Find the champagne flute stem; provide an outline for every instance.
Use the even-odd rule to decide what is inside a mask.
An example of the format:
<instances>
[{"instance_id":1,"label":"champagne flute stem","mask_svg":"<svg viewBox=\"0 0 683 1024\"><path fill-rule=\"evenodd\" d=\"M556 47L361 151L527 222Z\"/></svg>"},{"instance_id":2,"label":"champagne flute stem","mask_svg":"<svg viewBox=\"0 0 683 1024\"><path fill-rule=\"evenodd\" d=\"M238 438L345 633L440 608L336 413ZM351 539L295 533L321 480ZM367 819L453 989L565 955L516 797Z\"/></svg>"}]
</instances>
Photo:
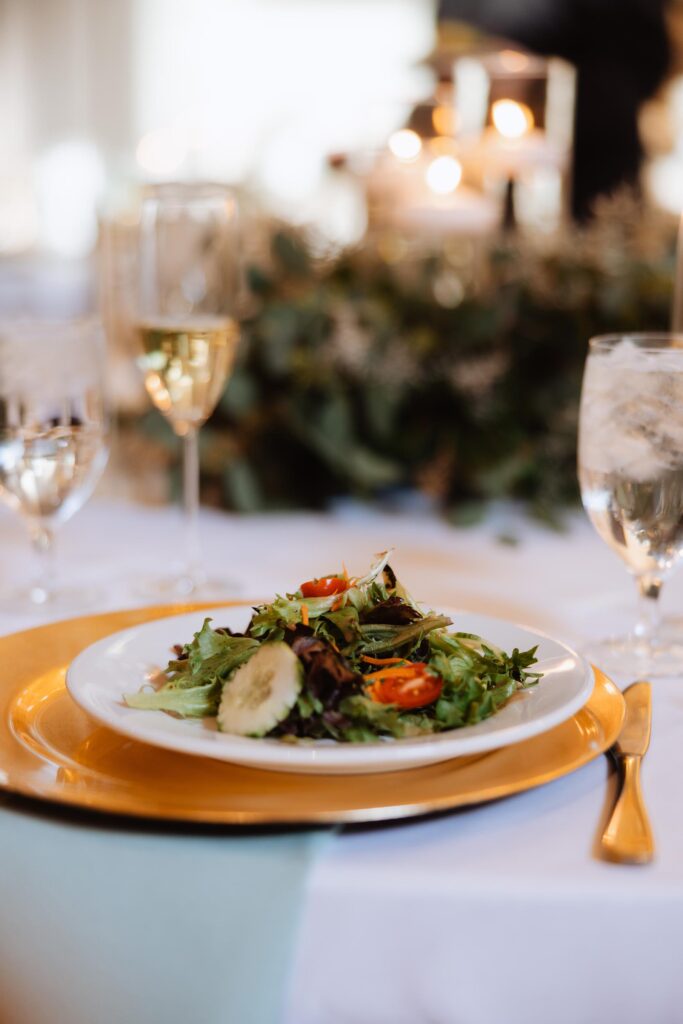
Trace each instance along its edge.
<instances>
[{"instance_id":1,"label":"champagne flute stem","mask_svg":"<svg viewBox=\"0 0 683 1024\"><path fill-rule=\"evenodd\" d=\"M635 629L636 636L649 644L656 640L660 626L660 611L659 600L662 584L661 579L648 575L641 575L637 580L639 594L638 611L638 618Z\"/></svg>"},{"instance_id":2,"label":"champagne flute stem","mask_svg":"<svg viewBox=\"0 0 683 1024\"><path fill-rule=\"evenodd\" d=\"M191 427L183 437L183 505L185 524L185 561L184 574L191 589L200 583L201 565L200 543L198 526L200 468L199 463L198 428Z\"/></svg>"},{"instance_id":3,"label":"champagne flute stem","mask_svg":"<svg viewBox=\"0 0 683 1024\"><path fill-rule=\"evenodd\" d=\"M38 521L30 524L30 531L31 543L36 556L38 568L34 582L31 587L30 592L31 601L37 605L42 605L50 600L54 592L54 535L52 530L43 523Z\"/></svg>"}]
</instances>

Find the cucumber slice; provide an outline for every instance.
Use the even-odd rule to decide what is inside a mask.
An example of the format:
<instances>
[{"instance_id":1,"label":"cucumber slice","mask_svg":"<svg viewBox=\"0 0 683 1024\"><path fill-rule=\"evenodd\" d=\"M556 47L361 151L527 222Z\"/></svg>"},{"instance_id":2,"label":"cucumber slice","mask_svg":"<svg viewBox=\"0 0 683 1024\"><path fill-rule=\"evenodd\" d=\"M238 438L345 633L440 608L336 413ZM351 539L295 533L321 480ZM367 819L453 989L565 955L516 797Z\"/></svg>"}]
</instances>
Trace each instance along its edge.
<instances>
[{"instance_id":1,"label":"cucumber slice","mask_svg":"<svg viewBox=\"0 0 683 1024\"><path fill-rule=\"evenodd\" d=\"M302 664L289 646L282 642L267 642L247 662L239 667L232 678L225 683L218 712L218 726L221 731L244 736L262 737L285 718L295 704L303 684L304 672Z\"/></svg>"}]
</instances>

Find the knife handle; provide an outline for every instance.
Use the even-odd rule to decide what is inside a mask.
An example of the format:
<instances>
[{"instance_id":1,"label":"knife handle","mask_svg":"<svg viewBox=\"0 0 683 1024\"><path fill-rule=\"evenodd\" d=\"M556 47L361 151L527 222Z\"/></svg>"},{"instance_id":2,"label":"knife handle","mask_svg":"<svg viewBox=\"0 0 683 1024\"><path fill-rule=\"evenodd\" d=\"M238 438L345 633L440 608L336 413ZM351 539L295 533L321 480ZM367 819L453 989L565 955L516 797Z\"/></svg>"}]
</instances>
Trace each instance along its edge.
<instances>
[{"instance_id":1,"label":"knife handle","mask_svg":"<svg viewBox=\"0 0 683 1024\"><path fill-rule=\"evenodd\" d=\"M643 800L640 782L640 756L626 755L621 759L623 775L621 792L601 840L602 849L608 858L616 862L640 864L649 862L654 857L654 842L650 825Z\"/></svg>"}]
</instances>

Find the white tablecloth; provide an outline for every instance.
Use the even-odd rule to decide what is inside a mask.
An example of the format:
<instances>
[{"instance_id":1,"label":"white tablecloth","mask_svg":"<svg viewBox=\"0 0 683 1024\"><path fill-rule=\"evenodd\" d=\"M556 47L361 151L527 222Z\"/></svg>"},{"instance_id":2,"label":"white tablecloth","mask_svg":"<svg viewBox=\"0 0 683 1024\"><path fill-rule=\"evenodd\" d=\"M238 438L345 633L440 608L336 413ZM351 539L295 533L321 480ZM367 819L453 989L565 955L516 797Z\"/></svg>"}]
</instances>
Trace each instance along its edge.
<instances>
[{"instance_id":1,"label":"white tablecloth","mask_svg":"<svg viewBox=\"0 0 683 1024\"><path fill-rule=\"evenodd\" d=\"M643 782L658 845L657 862L646 868L613 866L595 859L593 847L603 815L615 791L604 757L569 777L513 799L434 819L389 826L341 831L325 846L310 877L301 931L298 937L286 1024L586 1024L597 1021L676 1023L683 1019L683 971L679 963L683 936L683 817L678 789L683 779L683 678L655 682L652 747L644 765ZM386 516L351 507L337 516L234 517L203 512L204 545L212 566L243 580L245 598L265 597L345 562L353 571L363 569L374 552L395 545L394 565L414 595L434 605L460 606L521 621L577 643L624 623L633 612L633 586L622 566L577 514L563 535L532 524L513 511L501 507L482 526L457 530L428 516ZM177 545L174 513L94 501L63 529L59 544L65 577L106 585L97 610L139 603L130 584L138 573L155 569ZM0 518L0 560L3 582L27 573L29 564L21 526L4 513ZM668 582L663 599L670 612L683 611L683 577ZM7 632L42 621L1 611L0 631ZM516 546L499 542L502 534L517 536Z\"/></svg>"}]
</instances>

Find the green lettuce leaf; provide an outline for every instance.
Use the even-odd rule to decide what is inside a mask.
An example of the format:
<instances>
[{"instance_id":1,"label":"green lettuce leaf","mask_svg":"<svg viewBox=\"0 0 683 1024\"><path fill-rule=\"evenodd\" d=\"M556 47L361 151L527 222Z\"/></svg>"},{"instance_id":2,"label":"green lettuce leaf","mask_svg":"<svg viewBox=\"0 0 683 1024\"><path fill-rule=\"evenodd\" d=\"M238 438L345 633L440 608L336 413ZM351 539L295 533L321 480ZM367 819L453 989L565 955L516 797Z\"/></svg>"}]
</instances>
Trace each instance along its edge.
<instances>
[{"instance_id":1,"label":"green lettuce leaf","mask_svg":"<svg viewBox=\"0 0 683 1024\"><path fill-rule=\"evenodd\" d=\"M360 653L373 656L390 652L397 652L404 656L410 652L405 650L410 645L411 650L419 645L423 639L434 630L441 629L451 624L451 620L445 615L429 615L408 625L400 626L369 624L360 627L361 634Z\"/></svg>"},{"instance_id":2,"label":"green lettuce leaf","mask_svg":"<svg viewBox=\"0 0 683 1024\"><path fill-rule=\"evenodd\" d=\"M156 691L144 690L134 694L125 694L124 699L128 707L147 710L160 710L174 714L180 717L203 717L216 715L221 696L222 684L218 680L213 683L202 686L179 688L167 685Z\"/></svg>"},{"instance_id":3,"label":"green lettuce leaf","mask_svg":"<svg viewBox=\"0 0 683 1024\"><path fill-rule=\"evenodd\" d=\"M163 710L184 717L201 717L216 714L224 681L242 664L248 660L260 646L256 640L246 637L237 637L211 629L211 619L207 618L191 643L184 648L184 657L170 660L165 673L166 683L154 691L148 686L137 693L123 695L129 707Z\"/></svg>"},{"instance_id":4,"label":"green lettuce leaf","mask_svg":"<svg viewBox=\"0 0 683 1024\"><path fill-rule=\"evenodd\" d=\"M187 648L188 660L190 668L192 686L204 685L217 679L224 680L253 655L260 645L256 640L250 637L236 637L213 629L210 624L212 620L208 617L192 642Z\"/></svg>"}]
</instances>

